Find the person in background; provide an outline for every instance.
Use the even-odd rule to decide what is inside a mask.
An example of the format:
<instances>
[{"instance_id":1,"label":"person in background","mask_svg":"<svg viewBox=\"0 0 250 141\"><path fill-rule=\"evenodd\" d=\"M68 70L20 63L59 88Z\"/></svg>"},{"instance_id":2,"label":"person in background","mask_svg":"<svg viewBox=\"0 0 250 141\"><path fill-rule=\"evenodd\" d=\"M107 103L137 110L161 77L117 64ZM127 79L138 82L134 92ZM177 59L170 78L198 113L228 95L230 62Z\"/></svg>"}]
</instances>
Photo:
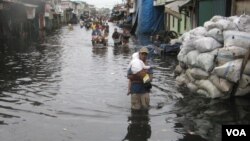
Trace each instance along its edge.
<instances>
[{"instance_id":1,"label":"person in background","mask_svg":"<svg viewBox=\"0 0 250 141\"><path fill-rule=\"evenodd\" d=\"M155 37L154 41L153 39L153 44L158 47L160 47L160 46L162 43L163 42L162 39L158 33Z\"/></svg>"},{"instance_id":2,"label":"person in background","mask_svg":"<svg viewBox=\"0 0 250 141\"><path fill-rule=\"evenodd\" d=\"M101 36L102 35L100 30L98 28L94 28L96 29L92 30L92 36Z\"/></svg>"},{"instance_id":3,"label":"person in background","mask_svg":"<svg viewBox=\"0 0 250 141\"><path fill-rule=\"evenodd\" d=\"M109 26L107 22L105 25L105 33L108 34L109 34Z\"/></svg>"},{"instance_id":4,"label":"person in background","mask_svg":"<svg viewBox=\"0 0 250 141\"><path fill-rule=\"evenodd\" d=\"M124 46L128 46L130 35L129 31L126 29L123 30L122 39L122 43Z\"/></svg>"},{"instance_id":5,"label":"person in background","mask_svg":"<svg viewBox=\"0 0 250 141\"><path fill-rule=\"evenodd\" d=\"M96 23L93 22L91 25L91 28L93 31L96 30Z\"/></svg>"},{"instance_id":6,"label":"person in background","mask_svg":"<svg viewBox=\"0 0 250 141\"><path fill-rule=\"evenodd\" d=\"M82 20L80 20L80 28L83 28L84 24L84 21Z\"/></svg>"},{"instance_id":7,"label":"person in background","mask_svg":"<svg viewBox=\"0 0 250 141\"><path fill-rule=\"evenodd\" d=\"M120 33L118 33L117 28L115 28L113 34L112 33L112 38L114 41L114 46L120 45L121 44L120 37Z\"/></svg>"},{"instance_id":8,"label":"person in background","mask_svg":"<svg viewBox=\"0 0 250 141\"><path fill-rule=\"evenodd\" d=\"M101 31L100 30L96 28L97 29L92 30L92 45L96 45L94 44L97 43L101 40L100 39L99 37L103 36L101 35Z\"/></svg>"},{"instance_id":9,"label":"person in background","mask_svg":"<svg viewBox=\"0 0 250 141\"><path fill-rule=\"evenodd\" d=\"M73 30L73 27L71 23L68 24L68 29L71 30Z\"/></svg>"},{"instance_id":10,"label":"person in background","mask_svg":"<svg viewBox=\"0 0 250 141\"><path fill-rule=\"evenodd\" d=\"M142 78L140 77L139 73L133 74L131 69L128 70L127 75L128 78L131 82L130 92L131 94L131 109L134 110L148 110L150 106L150 95L149 97L150 90L152 87L151 83L153 75L153 69L151 68L147 70L141 70L146 72L149 76L150 81L148 83L144 83ZM148 65L147 60L147 56L149 52L147 48L146 47L142 47L139 51L139 58L143 61L145 65Z\"/></svg>"}]
</instances>

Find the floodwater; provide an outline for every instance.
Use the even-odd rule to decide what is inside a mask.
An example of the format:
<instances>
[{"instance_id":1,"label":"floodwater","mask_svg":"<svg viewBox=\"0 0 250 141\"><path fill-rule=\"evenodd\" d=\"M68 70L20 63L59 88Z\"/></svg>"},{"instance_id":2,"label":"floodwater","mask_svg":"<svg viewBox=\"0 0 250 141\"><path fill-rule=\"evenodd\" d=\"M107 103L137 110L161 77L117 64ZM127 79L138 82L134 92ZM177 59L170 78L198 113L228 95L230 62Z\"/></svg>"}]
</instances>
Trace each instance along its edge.
<instances>
[{"instance_id":1,"label":"floodwater","mask_svg":"<svg viewBox=\"0 0 250 141\"><path fill-rule=\"evenodd\" d=\"M177 63L176 56L167 56L163 58L154 57L150 59L151 64L158 67L154 72L153 88L150 95L151 99L151 108L148 113L131 113L130 106L130 96L126 95L128 81L126 77L126 70L132 54L136 45L132 40L130 43L130 49L117 49L112 46L112 41L110 36L109 42L110 46L106 49L102 49L96 50L92 48L90 40L92 35L90 30L81 29L79 25L75 25L74 30L70 30L65 26L51 34L46 36L43 43L34 43L27 45L21 43L13 42L9 45L1 45L0 52L0 133L1 141L121 141L123 140L132 141L221 141L221 124L250 124L250 100L247 98L237 98L231 101L226 99L214 100L208 99L201 96L191 94L184 88L180 88L176 87L173 71ZM114 26L110 23L111 33L112 33Z\"/></svg>"}]
</instances>

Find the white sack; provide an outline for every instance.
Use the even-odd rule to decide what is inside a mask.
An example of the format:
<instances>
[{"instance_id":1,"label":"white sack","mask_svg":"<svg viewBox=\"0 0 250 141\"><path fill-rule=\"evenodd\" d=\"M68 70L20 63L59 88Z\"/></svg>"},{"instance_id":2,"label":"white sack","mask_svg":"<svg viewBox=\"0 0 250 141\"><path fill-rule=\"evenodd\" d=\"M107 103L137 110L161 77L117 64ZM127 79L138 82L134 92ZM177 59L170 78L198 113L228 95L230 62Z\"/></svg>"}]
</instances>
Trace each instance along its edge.
<instances>
[{"instance_id":1,"label":"white sack","mask_svg":"<svg viewBox=\"0 0 250 141\"><path fill-rule=\"evenodd\" d=\"M216 61L218 65L222 65L230 61L232 61L239 58L243 58L247 52L247 50L243 48L234 46L230 47L226 47L218 49L218 52L216 56Z\"/></svg>"},{"instance_id":2,"label":"white sack","mask_svg":"<svg viewBox=\"0 0 250 141\"><path fill-rule=\"evenodd\" d=\"M230 21L231 20L222 19L218 21L215 23L222 26L222 29L220 29L225 31L226 30L238 30L238 29L235 23Z\"/></svg>"},{"instance_id":3,"label":"white sack","mask_svg":"<svg viewBox=\"0 0 250 141\"><path fill-rule=\"evenodd\" d=\"M247 94L250 94L250 86L249 86L245 88L238 88L235 94L235 96L243 96Z\"/></svg>"},{"instance_id":4,"label":"white sack","mask_svg":"<svg viewBox=\"0 0 250 141\"><path fill-rule=\"evenodd\" d=\"M198 80L196 81L196 85L197 85L199 89L203 89L207 91L209 93L209 97L213 98L222 97L223 95L224 94L220 92L213 84L213 83L208 80Z\"/></svg>"},{"instance_id":5,"label":"white sack","mask_svg":"<svg viewBox=\"0 0 250 141\"><path fill-rule=\"evenodd\" d=\"M182 86L188 84L190 82L188 78L185 73L180 74L182 75L176 77L176 83L178 86Z\"/></svg>"},{"instance_id":6,"label":"white sack","mask_svg":"<svg viewBox=\"0 0 250 141\"><path fill-rule=\"evenodd\" d=\"M249 33L250 31L250 16L248 15L241 15L240 17L234 20L234 24L235 22L237 26L240 31L247 32Z\"/></svg>"},{"instance_id":7,"label":"white sack","mask_svg":"<svg viewBox=\"0 0 250 141\"><path fill-rule=\"evenodd\" d=\"M208 21L204 23L204 26L206 29L208 31L214 28L217 28L222 30L223 28L223 26L219 24L215 23L217 22Z\"/></svg>"},{"instance_id":8,"label":"white sack","mask_svg":"<svg viewBox=\"0 0 250 141\"><path fill-rule=\"evenodd\" d=\"M203 95L207 97L210 97L208 92L207 91L202 89L198 89L197 92L197 94Z\"/></svg>"},{"instance_id":9,"label":"white sack","mask_svg":"<svg viewBox=\"0 0 250 141\"><path fill-rule=\"evenodd\" d=\"M181 49L178 54L177 57L178 61L182 62L186 64L187 60L186 55L188 53L188 49L186 48L181 48Z\"/></svg>"},{"instance_id":10,"label":"white sack","mask_svg":"<svg viewBox=\"0 0 250 141\"><path fill-rule=\"evenodd\" d=\"M182 73L183 71L182 66L181 68L180 64L178 64L175 69L174 73L178 75Z\"/></svg>"},{"instance_id":11,"label":"white sack","mask_svg":"<svg viewBox=\"0 0 250 141\"><path fill-rule=\"evenodd\" d=\"M210 54L215 56L216 55L218 54L218 50L219 48L215 49L214 50L210 52Z\"/></svg>"},{"instance_id":12,"label":"white sack","mask_svg":"<svg viewBox=\"0 0 250 141\"><path fill-rule=\"evenodd\" d=\"M240 70L242 65L242 61L244 60L241 59L236 59L238 60L231 61L221 66L217 67L214 68L213 73L220 77L224 78L232 82L237 82L240 78Z\"/></svg>"},{"instance_id":13,"label":"white sack","mask_svg":"<svg viewBox=\"0 0 250 141\"><path fill-rule=\"evenodd\" d=\"M190 73L194 79L199 80L203 79L207 79L209 77L209 73L205 71L201 70L203 69L196 68L192 68L191 70L190 68Z\"/></svg>"},{"instance_id":14,"label":"white sack","mask_svg":"<svg viewBox=\"0 0 250 141\"><path fill-rule=\"evenodd\" d=\"M187 67L188 66L184 63L179 61L179 64L181 68L185 70Z\"/></svg>"},{"instance_id":15,"label":"white sack","mask_svg":"<svg viewBox=\"0 0 250 141\"><path fill-rule=\"evenodd\" d=\"M187 56L187 64L192 66L195 67L199 67L197 60L198 54L199 56L199 51L195 50L191 51L187 54L186 58Z\"/></svg>"},{"instance_id":16,"label":"white sack","mask_svg":"<svg viewBox=\"0 0 250 141\"><path fill-rule=\"evenodd\" d=\"M234 22L237 26L237 23L235 21L240 18L237 16L231 16L227 18L229 21Z\"/></svg>"},{"instance_id":17,"label":"white sack","mask_svg":"<svg viewBox=\"0 0 250 141\"><path fill-rule=\"evenodd\" d=\"M213 28L217 28L221 30L238 30L237 25L232 20L228 20L227 18L219 16L214 16L211 20L204 23L204 26L208 31L212 29Z\"/></svg>"},{"instance_id":18,"label":"white sack","mask_svg":"<svg viewBox=\"0 0 250 141\"><path fill-rule=\"evenodd\" d=\"M247 88L245 87L250 86L249 83L250 85L250 76L248 75L243 74L242 77L239 82L239 87L242 88ZM250 91L249 92L250 94Z\"/></svg>"},{"instance_id":19,"label":"white sack","mask_svg":"<svg viewBox=\"0 0 250 141\"><path fill-rule=\"evenodd\" d=\"M188 69L186 71L186 75L190 81L190 82L194 82L195 80L192 76L190 72L192 70Z\"/></svg>"},{"instance_id":20,"label":"white sack","mask_svg":"<svg viewBox=\"0 0 250 141\"><path fill-rule=\"evenodd\" d=\"M181 48L181 49L185 49L186 53L190 52L191 50L195 50L194 44L194 40L193 39L189 39L191 40L183 41Z\"/></svg>"},{"instance_id":21,"label":"white sack","mask_svg":"<svg viewBox=\"0 0 250 141\"><path fill-rule=\"evenodd\" d=\"M190 40L190 33L188 32L183 33L185 34L181 34L183 35L179 37L179 41L180 40L183 42L189 40Z\"/></svg>"},{"instance_id":22,"label":"white sack","mask_svg":"<svg viewBox=\"0 0 250 141\"><path fill-rule=\"evenodd\" d=\"M236 46L245 48L249 48L250 46L250 34L245 32L235 31L225 31L223 32L224 42L224 46Z\"/></svg>"},{"instance_id":23,"label":"white sack","mask_svg":"<svg viewBox=\"0 0 250 141\"><path fill-rule=\"evenodd\" d=\"M219 77L215 75L211 75L209 78L209 79L220 91L225 93L230 92L233 86L233 83L230 82L225 79L219 78Z\"/></svg>"},{"instance_id":24,"label":"white sack","mask_svg":"<svg viewBox=\"0 0 250 141\"><path fill-rule=\"evenodd\" d=\"M200 27L202 26L198 27L197 27L189 31L190 34L193 35L202 37L203 35L203 37L207 35L207 31L205 27Z\"/></svg>"},{"instance_id":25,"label":"white sack","mask_svg":"<svg viewBox=\"0 0 250 141\"><path fill-rule=\"evenodd\" d=\"M194 93L196 93L196 92L198 89L198 87L193 83L188 83L187 86L190 91Z\"/></svg>"},{"instance_id":26,"label":"white sack","mask_svg":"<svg viewBox=\"0 0 250 141\"><path fill-rule=\"evenodd\" d=\"M244 57L247 52L247 49L235 46L232 46L228 47L221 48L218 50L218 54L220 54L224 56L228 56L235 59L236 58L240 58Z\"/></svg>"},{"instance_id":27,"label":"white sack","mask_svg":"<svg viewBox=\"0 0 250 141\"><path fill-rule=\"evenodd\" d=\"M212 28L214 29L209 30L207 34L208 37L211 37L218 41L218 42L223 43L224 41L223 37L223 33L221 29L217 28Z\"/></svg>"},{"instance_id":28,"label":"white sack","mask_svg":"<svg viewBox=\"0 0 250 141\"><path fill-rule=\"evenodd\" d=\"M189 32L185 32L183 35L178 38L179 40L183 42L196 39L200 37L200 36L195 35L190 33L190 30Z\"/></svg>"},{"instance_id":29,"label":"white sack","mask_svg":"<svg viewBox=\"0 0 250 141\"><path fill-rule=\"evenodd\" d=\"M211 37L204 37L200 38L196 40L195 39L194 45L197 50L202 53L205 52L209 52L217 48L222 47L222 45L217 41Z\"/></svg>"},{"instance_id":30,"label":"white sack","mask_svg":"<svg viewBox=\"0 0 250 141\"><path fill-rule=\"evenodd\" d=\"M218 15L213 16L210 20L212 22L216 22L222 19L225 19L225 17Z\"/></svg>"},{"instance_id":31,"label":"white sack","mask_svg":"<svg viewBox=\"0 0 250 141\"><path fill-rule=\"evenodd\" d=\"M198 55L197 60L199 67L208 72L212 71L212 70L214 67L214 62L215 56L209 53L202 53Z\"/></svg>"},{"instance_id":32,"label":"white sack","mask_svg":"<svg viewBox=\"0 0 250 141\"><path fill-rule=\"evenodd\" d=\"M243 73L249 75L250 75L250 61L249 59L246 65Z\"/></svg>"}]
</instances>

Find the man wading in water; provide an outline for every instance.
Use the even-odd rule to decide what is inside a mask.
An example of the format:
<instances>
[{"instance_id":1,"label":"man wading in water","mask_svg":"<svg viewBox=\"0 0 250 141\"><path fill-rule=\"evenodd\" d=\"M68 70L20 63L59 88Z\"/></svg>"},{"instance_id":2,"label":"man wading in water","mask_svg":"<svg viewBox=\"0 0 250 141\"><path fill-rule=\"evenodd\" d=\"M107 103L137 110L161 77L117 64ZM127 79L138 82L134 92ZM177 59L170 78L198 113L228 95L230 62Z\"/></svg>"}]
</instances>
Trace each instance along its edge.
<instances>
[{"instance_id":1,"label":"man wading in water","mask_svg":"<svg viewBox=\"0 0 250 141\"><path fill-rule=\"evenodd\" d=\"M139 72L135 74L132 73L131 68L129 68L127 76L128 78L131 82L130 86L131 102L131 109L134 110L148 110L150 105L150 99L149 94L151 87L152 87L150 82L152 79L153 72L152 68L146 70L144 69ZM149 52L147 48L146 47L142 47L139 51L139 58L143 61L145 65L148 65L147 61L147 56ZM148 74L150 81L148 82L147 83L143 82L143 79L142 74L146 74L144 73Z\"/></svg>"}]
</instances>

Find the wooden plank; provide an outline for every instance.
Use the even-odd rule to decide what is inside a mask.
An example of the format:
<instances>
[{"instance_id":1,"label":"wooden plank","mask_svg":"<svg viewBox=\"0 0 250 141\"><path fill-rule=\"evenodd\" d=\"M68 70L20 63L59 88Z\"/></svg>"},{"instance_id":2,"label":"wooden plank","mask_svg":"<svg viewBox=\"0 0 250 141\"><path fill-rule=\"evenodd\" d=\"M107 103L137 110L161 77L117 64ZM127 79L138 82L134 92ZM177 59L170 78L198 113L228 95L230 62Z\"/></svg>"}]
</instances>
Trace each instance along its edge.
<instances>
[{"instance_id":1,"label":"wooden plank","mask_svg":"<svg viewBox=\"0 0 250 141\"><path fill-rule=\"evenodd\" d=\"M182 19L181 14L177 12L172 10L169 8L165 7L165 13L167 13L171 15L172 15L180 20Z\"/></svg>"}]
</instances>

